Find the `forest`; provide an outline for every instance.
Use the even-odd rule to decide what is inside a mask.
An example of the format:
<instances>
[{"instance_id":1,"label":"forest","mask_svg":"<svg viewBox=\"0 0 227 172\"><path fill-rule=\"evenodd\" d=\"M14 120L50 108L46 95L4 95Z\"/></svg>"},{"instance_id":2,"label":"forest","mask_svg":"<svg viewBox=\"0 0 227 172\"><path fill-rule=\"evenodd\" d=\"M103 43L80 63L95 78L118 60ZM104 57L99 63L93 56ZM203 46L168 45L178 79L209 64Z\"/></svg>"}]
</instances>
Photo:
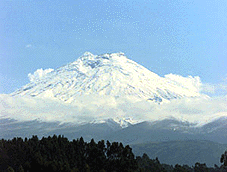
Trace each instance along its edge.
<instances>
[{"instance_id":1,"label":"forest","mask_svg":"<svg viewBox=\"0 0 227 172\"><path fill-rule=\"evenodd\" d=\"M83 138L78 139L70 141L65 137L60 135L59 136L53 135L54 136L44 137L40 139L36 136L32 136L32 138L25 138L23 139L19 137L8 140L0 139L0 171L5 172L30 172L34 171L63 172L223 172L227 171L227 151L220 156L221 166L214 165L214 167L208 167L204 164L197 162L194 166L190 167L187 165L181 165L177 164L174 166L166 164L162 164L157 158L151 160L145 152L141 157L133 154L132 148L128 145L124 146L122 143L116 142L111 142L102 140L97 143L93 139L89 142L85 142Z\"/></svg>"}]
</instances>

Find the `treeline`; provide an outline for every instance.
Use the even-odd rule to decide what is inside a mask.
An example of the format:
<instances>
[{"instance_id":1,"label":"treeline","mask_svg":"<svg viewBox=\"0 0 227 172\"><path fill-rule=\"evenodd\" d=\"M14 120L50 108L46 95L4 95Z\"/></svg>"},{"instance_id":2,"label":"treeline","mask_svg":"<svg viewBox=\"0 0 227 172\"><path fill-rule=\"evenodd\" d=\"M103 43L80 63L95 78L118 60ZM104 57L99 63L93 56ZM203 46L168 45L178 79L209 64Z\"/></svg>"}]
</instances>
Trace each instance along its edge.
<instances>
[{"instance_id":1,"label":"treeline","mask_svg":"<svg viewBox=\"0 0 227 172\"><path fill-rule=\"evenodd\" d=\"M122 143L115 142L111 143L108 140L106 143L102 140L97 143L92 139L90 143L85 143L82 137L76 140L70 141L66 138L62 136L58 136L54 135L53 137L42 138L40 141L37 136L34 136L30 139L26 139L16 138L7 141L2 139L0 145L0 170L2 171L12 169L16 171L55 171L68 172L73 171L77 172L98 171L133 171L137 169L137 165L132 149L128 146L123 147Z\"/></svg>"},{"instance_id":2,"label":"treeline","mask_svg":"<svg viewBox=\"0 0 227 172\"><path fill-rule=\"evenodd\" d=\"M196 163L194 167L190 167L186 165L183 166L179 165L172 166L160 163L158 158L152 160L145 154L141 157L135 157L130 147L117 142L110 143L108 140L106 143L102 140L97 143L92 139L89 143L85 142L82 137L76 140L70 141L63 136L55 136L45 138L44 136L40 141L36 135L29 139L15 138L11 140L0 140L0 171L12 171L23 172L42 171L75 172L154 172L199 172L203 171L218 172L226 171L223 166L221 167L209 168L204 164ZM223 153L222 158L223 162L225 162L226 155Z\"/></svg>"}]
</instances>

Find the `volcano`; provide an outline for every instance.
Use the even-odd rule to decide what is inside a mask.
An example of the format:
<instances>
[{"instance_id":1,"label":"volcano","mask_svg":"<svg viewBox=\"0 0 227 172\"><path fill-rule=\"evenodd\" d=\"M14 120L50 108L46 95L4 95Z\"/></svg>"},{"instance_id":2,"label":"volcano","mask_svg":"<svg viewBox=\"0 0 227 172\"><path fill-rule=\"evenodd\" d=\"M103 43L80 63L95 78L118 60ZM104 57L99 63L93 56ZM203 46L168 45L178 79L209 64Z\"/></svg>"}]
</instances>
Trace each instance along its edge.
<instances>
[{"instance_id":1,"label":"volcano","mask_svg":"<svg viewBox=\"0 0 227 172\"><path fill-rule=\"evenodd\" d=\"M30 79L30 83L21 88L11 94L13 96L26 96L55 98L67 102L75 102L78 95L109 96L116 98L126 98L134 102L144 100L160 103L168 101L172 99L177 99L185 97L197 97L201 96L199 88L201 84L200 78L190 76L186 77L170 74L161 77L126 57L124 53L114 53L110 54L94 55L88 52L87 52L75 61L59 68L55 70L51 69L43 70L42 69L38 70L33 74L29 74Z\"/></svg>"}]
</instances>

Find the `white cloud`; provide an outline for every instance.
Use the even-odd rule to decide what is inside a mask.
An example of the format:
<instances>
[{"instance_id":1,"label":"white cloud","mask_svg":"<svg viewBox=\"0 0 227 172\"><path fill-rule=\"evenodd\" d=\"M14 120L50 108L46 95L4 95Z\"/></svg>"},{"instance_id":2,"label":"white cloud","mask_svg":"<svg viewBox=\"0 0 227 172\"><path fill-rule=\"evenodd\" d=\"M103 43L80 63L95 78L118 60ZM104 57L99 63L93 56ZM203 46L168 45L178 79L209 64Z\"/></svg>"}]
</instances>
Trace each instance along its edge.
<instances>
[{"instance_id":1,"label":"white cloud","mask_svg":"<svg viewBox=\"0 0 227 172\"><path fill-rule=\"evenodd\" d=\"M29 48L33 46L30 44L28 44L24 47Z\"/></svg>"},{"instance_id":2,"label":"white cloud","mask_svg":"<svg viewBox=\"0 0 227 172\"><path fill-rule=\"evenodd\" d=\"M227 74L222 78L223 82L227 82Z\"/></svg>"},{"instance_id":3,"label":"white cloud","mask_svg":"<svg viewBox=\"0 0 227 172\"><path fill-rule=\"evenodd\" d=\"M226 90L227 92L227 84L219 84L219 88L222 90Z\"/></svg>"},{"instance_id":4,"label":"white cloud","mask_svg":"<svg viewBox=\"0 0 227 172\"><path fill-rule=\"evenodd\" d=\"M216 95L227 95L227 74L222 78L222 82L220 83L215 84L205 83L202 85L202 90L200 90L204 93Z\"/></svg>"},{"instance_id":5,"label":"white cloud","mask_svg":"<svg viewBox=\"0 0 227 172\"><path fill-rule=\"evenodd\" d=\"M205 93L214 94L227 95L227 84L223 83L219 83L221 84L204 84L202 85L202 89L201 91Z\"/></svg>"},{"instance_id":6,"label":"white cloud","mask_svg":"<svg viewBox=\"0 0 227 172\"><path fill-rule=\"evenodd\" d=\"M43 70L42 67L41 69L37 69L34 73L34 74L29 73L28 75L30 82L34 82L34 81L39 79L43 77L47 74L55 70L53 69L49 69L51 68Z\"/></svg>"},{"instance_id":7,"label":"white cloud","mask_svg":"<svg viewBox=\"0 0 227 172\"><path fill-rule=\"evenodd\" d=\"M215 85L209 84L203 84L202 88L202 92L209 93L210 93L214 94L217 87Z\"/></svg>"},{"instance_id":8,"label":"white cloud","mask_svg":"<svg viewBox=\"0 0 227 172\"><path fill-rule=\"evenodd\" d=\"M131 117L134 121L154 120L158 120L171 117L185 121L195 122L203 124L222 116L227 116L227 97L219 98L188 98L172 101L169 103L164 103L160 105L144 101L134 103L121 99L117 99L103 96L94 98L91 96L77 96L77 102L73 103L65 103L55 99L48 99L25 97L12 97L8 95L0 95L0 113L0 117L5 118L12 118L18 120L30 120L39 119L43 121L75 122L76 123L90 122L94 120L100 120L110 118L116 118L121 119Z\"/></svg>"},{"instance_id":9,"label":"white cloud","mask_svg":"<svg viewBox=\"0 0 227 172\"><path fill-rule=\"evenodd\" d=\"M200 92L202 84L202 83L199 76L191 77L193 76L184 77L179 75L173 74L167 74L169 75L165 75L165 78L170 80L171 81L176 83L181 86L185 88L189 88L191 91Z\"/></svg>"}]
</instances>

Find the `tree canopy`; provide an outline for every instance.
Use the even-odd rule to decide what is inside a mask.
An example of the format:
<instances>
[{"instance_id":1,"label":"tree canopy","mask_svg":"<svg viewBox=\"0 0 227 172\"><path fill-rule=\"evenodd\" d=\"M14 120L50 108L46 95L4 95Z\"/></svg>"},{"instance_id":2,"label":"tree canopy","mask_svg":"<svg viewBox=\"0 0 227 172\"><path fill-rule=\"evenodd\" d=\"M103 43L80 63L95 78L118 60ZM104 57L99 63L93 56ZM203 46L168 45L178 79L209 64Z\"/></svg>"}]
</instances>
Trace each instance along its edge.
<instances>
[{"instance_id":1,"label":"tree canopy","mask_svg":"<svg viewBox=\"0 0 227 172\"><path fill-rule=\"evenodd\" d=\"M15 171L20 172L36 171L65 172L225 172L227 168L227 151L221 156L220 160L223 165L219 168L216 164L214 168L209 168L204 164L196 163L194 167L190 167L187 165L181 165L177 164L174 166L165 164L161 164L158 158L150 159L145 152L142 157L139 156L135 157L129 144L125 146L121 143L117 142L111 142L102 140L97 143L93 139L89 142L85 142L82 137L79 139L70 141L63 136L59 135L60 136L52 135L54 136L44 137L40 140L36 135L29 139L15 138L11 140L0 140L0 171L4 171L11 172Z\"/></svg>"}]
</instances>

